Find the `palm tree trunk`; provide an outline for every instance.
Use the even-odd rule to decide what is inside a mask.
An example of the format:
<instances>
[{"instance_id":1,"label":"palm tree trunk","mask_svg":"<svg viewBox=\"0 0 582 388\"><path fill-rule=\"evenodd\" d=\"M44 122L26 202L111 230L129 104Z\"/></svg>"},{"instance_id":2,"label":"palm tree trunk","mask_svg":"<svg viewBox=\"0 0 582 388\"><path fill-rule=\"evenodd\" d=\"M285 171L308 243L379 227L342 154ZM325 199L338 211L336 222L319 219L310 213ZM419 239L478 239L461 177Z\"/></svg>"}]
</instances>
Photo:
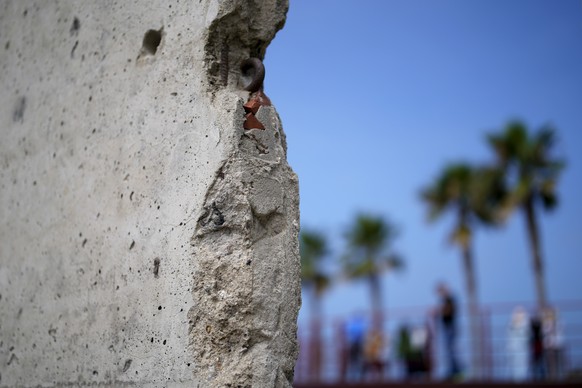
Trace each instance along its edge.
<instances>
[{"instance_id":1,"label":"palm tree trunk","mask_svg":"<svg viewBox=\"0 0 582 388\"><path fill-rule=\"evenodd\" d=\"M314 322L316 321L319 322L322 312L321 301L321 297L317 291L316 287L313 287L310 291L310 313L311 321Z\"/></svg>"},{"instance_id":2,"label":"palm tree trunk","mask_svg":"<svg viewBox=\"0 0 582 388\"><path fill-rule=\"evenodd\" d=\"M537 303L539 308L544 308L547 304L546 290L544 272L543 261L541 251L539 233L532 196L529 197L524 204L524 212L526 216L526 220L530 245L532 256L532 267L534 274L536 290Z\"/></svg>"},{"instance_id":3,"label":"palm tree trunk","mask_svg":"<svg viewBox=\"0 0 582 388\"><path fill-rule=\"evenodd\" d=\"M470 240L462 246L463 260L463 265L465 274L466 286L466 291L468 300L469 318L469 322L471 335L472 351L472 368L473 378L479 379L481 376L481 362L482 358L481 349L481 337L479 317L479 312L476 281L474 265Z\"/></svg>"},{"instance_id":4,"label":"palm tree trunk","mask_svg":"<svg viewBox=\"0 0 582 388\"><path fill-rule=\"evenodd\" d=\"M373 317L373 324L375 328L380 328L384 318L383 315L382 288L381 290L381 279L377 273L374 273L369 276L369 283L370 287Z\"/></svg>"}]
</instances>

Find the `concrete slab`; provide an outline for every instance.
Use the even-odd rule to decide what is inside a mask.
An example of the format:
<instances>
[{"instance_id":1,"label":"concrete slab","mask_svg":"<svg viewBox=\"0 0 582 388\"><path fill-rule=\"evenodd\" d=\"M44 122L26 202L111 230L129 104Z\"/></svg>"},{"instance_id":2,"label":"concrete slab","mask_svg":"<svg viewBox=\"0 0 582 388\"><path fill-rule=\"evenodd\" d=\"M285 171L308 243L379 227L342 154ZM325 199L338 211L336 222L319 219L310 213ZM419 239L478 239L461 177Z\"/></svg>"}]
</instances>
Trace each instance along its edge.
<instances>
[{"instance_id":1,"label":"concrete slab","mask_svg":"<svg viewBox=\"0 0 582 388\"><path fill-rule=\"evenodd\" d=\"M146 2L3 1L0 5L0 265L0 386L213 386L289 386L296 354L295 321L299 303L299 289L297 245L298 215L297 180L285 161L284 134L275 112L269 112L267 154L247 145L251 135L242 128L247 93L240 91L237 63L250 56L264 56L267 45L284 23L287 1L266 1L255 4L240 0L206 0L186 2L177 0ZM223 226L209 230L202 220L215 208L224 216ZM262 354L264 359L251 362L247 354ZM220 71L227 77L220 83Z\"/></svg>"}]
</instances>

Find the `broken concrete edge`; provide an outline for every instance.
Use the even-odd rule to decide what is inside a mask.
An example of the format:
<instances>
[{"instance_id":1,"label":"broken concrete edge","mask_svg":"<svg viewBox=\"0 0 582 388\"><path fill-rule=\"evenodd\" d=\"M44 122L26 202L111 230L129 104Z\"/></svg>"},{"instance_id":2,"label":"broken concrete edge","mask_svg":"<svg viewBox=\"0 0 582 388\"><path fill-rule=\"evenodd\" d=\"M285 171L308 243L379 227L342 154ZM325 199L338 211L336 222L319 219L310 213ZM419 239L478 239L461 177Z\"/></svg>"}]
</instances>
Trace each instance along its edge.
<instances>
[{"instance_id":1,"label":"broken concrete edge","mask_svg":"<svg viewBox=\"0 0 582 388\"><path fill-rule=\"evenodd\" d=\"M269 105L258 106L254 115L263 128L251 128L245 124L245 101L250 94L236 91L240 70L238 66L223 67L231 63L236 64L251 56L263 58L268 44L283 25L288 7L288 2L265 2L251 6L234 1L222 2L214 22L210 25L205 48L209 90L212 100L232 113L230 123L222 122L221 135L231 138L226 155L205 196L202 209L196 218L196 228L192 240L195 273L192 291L194 303L188 313L190 346L198 380L210 387L236 386L241 387L291 387L298 352L297 335L297 317L301 301L298 235L299 231L299 204L298 179L287 163L286 136L275 108ZM227 79L226 85L221 85L220 79Z\"/></svg>"},{"instance_id":2,"label":"broken concrete edge","mask_svg":"<svg viewBox=\"0 0 582 388\"><path fill-rule=\"evenodd\" d=\"M300 305L300 264L298 252L299 214L298 179L286 162L286 141L279 117L272 106L260 106L256 116L265 124L266 129L242 130L243 112L242 99L238 99L232 124L240 140L219 169L205 197L203 209L197 218L196 232L192 239L195 259L196 283L193 287L194 306L189 310L190 342L198 377L214 388L228 384L244 387L290 387L293 380L293 370L298 353L297 338L297 316Z\"/></svg>"}]
</instances>

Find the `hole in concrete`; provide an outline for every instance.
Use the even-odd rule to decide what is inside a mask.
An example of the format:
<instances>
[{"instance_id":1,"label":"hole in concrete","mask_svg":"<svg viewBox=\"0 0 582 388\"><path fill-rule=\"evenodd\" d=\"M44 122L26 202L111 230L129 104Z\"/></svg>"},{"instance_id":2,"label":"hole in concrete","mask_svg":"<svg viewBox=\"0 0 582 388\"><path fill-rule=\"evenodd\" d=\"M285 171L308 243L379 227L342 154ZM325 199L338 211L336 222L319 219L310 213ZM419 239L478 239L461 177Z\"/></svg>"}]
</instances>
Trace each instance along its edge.
<instances>
[{"instance_id":1,"label":"hole in concrete","mask_svg":"<svg viewBox=\"0 0 582 388\"><path fill-rule=\"evenodd\" d=\"M161 43L162 33L162 29L158 30L149 29L144 36L142 50L148 54L155 55L159 45Z\"/></svg>"},{"instance_id":2,"label":"hole in concrete","mask_svg":"<svg viewBox=\"0 0 582 388\"><path fill-rule=\"evenodd\" d=\"M127 359L124 364L123 368L123 372L125 372L130 368L132 361L132 359Z\"/></svg>"},{"instance_id":3,"label":"hole in concrete","mask_svg":"<svg viewBox=\"0 0 582 388\"><path fill-rule=\"evenodd\" d=\"M72 48L70 55L71 58L74 58L75 50L77 49L79 41L77 40Z\"/></svg>"},{"instance_id":4,"label":"hole in concrete","mask_svg":"<svg viewBox=\"0 0 582 388\"><path fill-rule=\"evenodd\" d=\"M159 276L159 272L160 260L159 258L155 258L154 261L154 266L153 271L155 278L158 278Z\"/></svg>"},{"instance_id":5,"label":"hole in concrete","mask_svg":"<svg viewBox=\"0 0 582 388\"><path fill-rule=\"evenodd\" d=\"M18 99L15 107L13 111L13 122L22 122L23 120L25 110L26 106L26 97L23 96Z\"/></svg>"},{"instance_id":6,"label":"hole in concrete","mask_svg":"<svg viewBox=\"0 0 582 388\"><path fill-rule=\"evenodd\" d=\"M80 22L78 18L76 17L75 17L71 26L70 30L70 34L72 35L77 34L80 28Z\"/></svg>"}]
</instances>

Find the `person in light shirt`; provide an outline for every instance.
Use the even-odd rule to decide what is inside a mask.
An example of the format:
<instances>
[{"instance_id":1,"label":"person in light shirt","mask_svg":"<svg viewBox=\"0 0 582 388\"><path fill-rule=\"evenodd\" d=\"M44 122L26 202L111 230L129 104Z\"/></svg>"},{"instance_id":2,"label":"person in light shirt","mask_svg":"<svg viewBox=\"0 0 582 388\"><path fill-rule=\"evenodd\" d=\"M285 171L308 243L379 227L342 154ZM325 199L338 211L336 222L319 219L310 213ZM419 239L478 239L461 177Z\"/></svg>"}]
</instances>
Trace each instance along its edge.
<instances>
[{"instance_id":1,"label":"person in light shirt","mask_svg":"<svg viewBox=\"0 0 582 388\"><path fill-rule=\"evenodd\" d=\"M517 382L526 380L529 375L529 352L530 330L529 317L525 309L521 306L517 306L513 311L508 330L508 341L507 346L511 379Z\"/></svg>"}]
</instances>

